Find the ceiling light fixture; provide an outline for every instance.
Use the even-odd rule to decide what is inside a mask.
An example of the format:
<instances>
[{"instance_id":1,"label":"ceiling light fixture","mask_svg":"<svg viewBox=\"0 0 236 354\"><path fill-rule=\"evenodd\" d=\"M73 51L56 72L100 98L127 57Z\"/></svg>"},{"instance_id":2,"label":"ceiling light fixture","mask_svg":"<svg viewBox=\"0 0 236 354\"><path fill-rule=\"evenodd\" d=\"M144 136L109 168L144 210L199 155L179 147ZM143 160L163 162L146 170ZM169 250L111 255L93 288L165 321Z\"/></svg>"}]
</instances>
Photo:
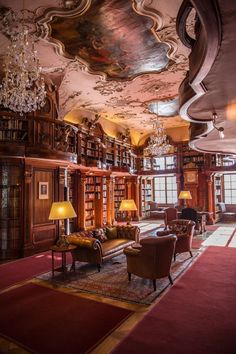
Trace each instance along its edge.
<instances>
[{"instance_id":1,"label":"ceiling light fixture","mask_svg":"<svg viewBox=\"0 0 236 354\"><path fill-rule=\"evenodd\" d=\"M156 119L154 122L153 127L155 131L154 131L153 135L151 135L148 145L144 150L144 155L147 156L154 156L159 157L163 155L163 154L167 154L171 148L171 145L168 143L167 138L163 125L159 120L160 119Z\"/></svg>"},{"instance_id":2,"label":"ceiling light fixture","mask_svg":"<svg viewBox=\"0 0 236 354\"><path fill-rule=\"evenodd\" d=\"M216 124L218 118L217 113L214 112L212 115L213 120L213 124L214 128L218 131L220 139L224 139L224 128L222 127L217 127Z\"/></svg>"},{"instance_id":3,"label":"ceiling light fixture","mask_svg":"<svg viewBox=\"0 0 236 354\"><path fill-rule=\"evenodd\" d=\"M34 40L30 41L27 27L24 20L24 0L23 2L23 19L17 21L17 17L13 18L16 20L16 30L11 35L11 42L7 50L7 54L4 66L4 76L1 84L0 85L0 104L3 106L21 114L37 110L44 106L46 94L44 80L41 74L41 68L37 56L37 52L34 47Z\"/></svg>"}]
</instances>

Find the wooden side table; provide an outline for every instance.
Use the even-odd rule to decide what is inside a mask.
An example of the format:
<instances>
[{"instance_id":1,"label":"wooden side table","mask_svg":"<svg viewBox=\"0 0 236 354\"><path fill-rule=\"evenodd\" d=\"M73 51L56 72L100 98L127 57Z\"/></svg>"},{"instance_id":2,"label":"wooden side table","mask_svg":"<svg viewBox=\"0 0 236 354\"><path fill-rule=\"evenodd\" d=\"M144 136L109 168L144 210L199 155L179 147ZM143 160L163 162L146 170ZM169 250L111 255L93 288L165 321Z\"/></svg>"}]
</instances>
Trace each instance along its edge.
<instances>
[{"instance_id":1,"label":"wooden side table","mask_svg":"<svg viewBox=\"0 0 236 354\"><path fill-rule=\"evenodd\" d=\"M51 247L52 257L52 275L54 278L54 273L55 269L54 264L54 254L57 253L61 253L62 263L62 270L63 274L65 274L67 270L66 263L66 254L67 252L71 252L73 250L78 246L74 245L69 245L64 247L60 247L60 246L55 245Z\"/></svg>"}]
</instances>

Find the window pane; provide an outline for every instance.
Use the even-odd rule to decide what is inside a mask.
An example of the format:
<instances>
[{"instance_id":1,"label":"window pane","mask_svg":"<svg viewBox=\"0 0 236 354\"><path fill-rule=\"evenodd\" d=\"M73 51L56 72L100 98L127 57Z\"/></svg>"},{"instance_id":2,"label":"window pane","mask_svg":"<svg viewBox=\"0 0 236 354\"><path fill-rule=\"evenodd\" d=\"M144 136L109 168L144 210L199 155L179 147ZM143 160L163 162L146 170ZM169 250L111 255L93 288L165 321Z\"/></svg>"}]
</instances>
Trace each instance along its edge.
<instances>
[{"instance_id":1,"label":"window pane","mask_svg":"<svg viewBox=\"0 0 236 354\"><path fill-rule=\"evenodd\" d=\"M235 197L236 197L236 190L234 189L232 189L231 192L232 196Z\"/></svg>"},{"instance_id":2,"label":"window pane","mask_svg":"<svg viewBox=\"0 0 236 354\"><path fill-rule=\"evenodd\" d=\"M231 198L229 197L225 197L225 204L231 204Z\"/></svg>"},{"instance_id":3,"label":"window pane","mask_svg":"<svg viewBox=\"0 0 236 354\"><path fill-rule=\"evenodd\" d=\"M224 180L225 182L230 180L230 176L228 175L224 175Z\"/></svg>"}]
</instances>

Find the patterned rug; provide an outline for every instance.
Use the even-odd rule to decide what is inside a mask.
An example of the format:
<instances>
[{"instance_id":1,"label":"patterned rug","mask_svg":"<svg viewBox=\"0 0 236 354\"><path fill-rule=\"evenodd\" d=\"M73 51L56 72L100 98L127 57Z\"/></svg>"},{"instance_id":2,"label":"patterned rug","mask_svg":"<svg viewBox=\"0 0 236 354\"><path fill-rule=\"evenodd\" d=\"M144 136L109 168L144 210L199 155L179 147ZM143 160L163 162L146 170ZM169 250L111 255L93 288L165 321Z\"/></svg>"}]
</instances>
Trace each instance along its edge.
<instances>
[{"instance_id":1,"label":"patterned rug","mask_svg":"<svg viewBox=\"0 0 236 354\"><path fill-rule=\"evenodd\" d=\"M171 286L167 277L157 280L157 289L154 293L152 282L151 280L145 279L132 275L132 279L131 282L128 281L126 265L126 259L125 255L121 255L103 263L100 274L97 270L96 266L86 263L81 263L77 262L76 272L68 272L65 278L61 273L57 272L52 280L51 272L41 275L37 278L51 283L56 288L63 286L75 290L103 296L118 300L149 305L167 288ZM192 259L188 253L184 253L177 256L176 261L172 263L171 274L173 280L177 279L191 264L200 252L199 250L194 249Z\"/></svg>"}]
</instances>

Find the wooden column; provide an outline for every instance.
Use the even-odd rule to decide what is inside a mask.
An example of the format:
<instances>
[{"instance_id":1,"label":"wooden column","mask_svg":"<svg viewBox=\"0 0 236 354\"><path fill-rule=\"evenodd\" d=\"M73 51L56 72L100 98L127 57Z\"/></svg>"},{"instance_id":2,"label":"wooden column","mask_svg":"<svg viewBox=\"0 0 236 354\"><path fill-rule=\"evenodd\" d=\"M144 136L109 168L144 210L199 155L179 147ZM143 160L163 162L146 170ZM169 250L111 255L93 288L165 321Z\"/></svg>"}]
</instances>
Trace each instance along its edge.
<instances>
[{"instance_id":1,"label":"wooden column","mask_svg":"<svg viewBox=\"0 0 236 354\"><path fill-rule=\"evenodd\" d=\"M133 199L132 196L132 181L127 179L126 178L126 182L127 186L126 185L127 189L127 194L126 192L127 199Z\"/></svg>"},{"instance_id":2,"label":"wooden column","mask_svg":"<svg viewBox=\"0 0 236 354\"><path fill-rule=\"evenodd\" d=\"M176 177L177 189L177 197L178 197L181 190L183 189L182 186L183 182L182 184L182 175L180 173L176 173Z\"/></svg>"},{"instance_id":3,"label":"wooden column","mask_svg":"<svg viewBox=\"0 0 236 354\"><path fill-rule=\"evenodd\" d=\"M110 180L110 193L111 201L110 205L111 211L111 223L113 224L115 219L115 215L114 200L114 187L115 181L113 177L111 177Z\"/></svg>"},{"instance_id":4,"label":"wooden column","mask_svg":"<svg viewBox=\"0 0 236 354\"><path fill-rule=\"evenodd\" d=\"M137 207L137 212L135 212L136 215L136 219L139 220L140 210L140 177L136 177L134 183L134 187L135 189L134 193L134 197L135 203Z\"/></svg>"},{"instance_id":5,"label":"wooden column","mask_svg":"<svg viewBox=\"0 0 236 354\"><path fill-rule=\"evenodd\" d=\"M112 180L109 175L109 177L106 178L107 195L107 224L111 224L112 222L112 203ZM113 213L114 211L114 206L113 208Z\"/></svg>"},{"instance_id":6,"label":"wooden column","mask_svg":"<svg viewBox=\"0 0 236 354\"><path fill-rule=\"evenodd\" d=\"M207 201L208 199L208 212L210 213L214 213L209 215L209 218L212 223L214 223L215 213L215 203L213 201L214 187L213 183L212 174L207 176L207 180L208 196Z\"/></svg>"},{"instance_id":7,"label":"wooden column","mask_svg":"<svg viewBox=\"0 0 236 354\"><path fill-rule=\"evenodd\" d=\"M58 170L59 181L58 188L59 188L58 193L59 197L59 201L65 201L69 200L68 178L68 172L67 167L59 167ZM65 223L64 224L65 234L68 235L69 233L69 219L65 219L64 221L60 221Z\"/></svg>"},{"instance_id":8,"label":"wooden column","mask_svg":"<svg viewBox=\"0 0 236 354\"><path fill-rule=\"evenodd\" d=\"M138 176L139 184L139 211L138 209L139 213L139 218L142 218L142 176L140 176L139 178Z\"/></svg>"},{"instance_id":9,"label":"wooden column","mask_svg":"<svg viewBox=\"0 0 236 354\"><path fill-rule=\"evenodd\" d=\"M79 213L78 212L79 225L81 229L85 229L85 187L86 179L85 175L81 175L79 179L79 203L78 207Z\"/></svg>"},{"instance_id":10,"label":"wooden column","mask_svg":"<svg viewBox=\"0 0 236 354\"><path fill-rule=\"evenodd\" d=\"M23 229L23 254L24 256L28 255L32 253L33 245L32 237L33 221L32 213L33 207L32 180L33 182L33 167L30 165L25 165L24 178L24 194L23 198L24 202L23 212L24 216Z\"/></svg>"}]
</instances>

